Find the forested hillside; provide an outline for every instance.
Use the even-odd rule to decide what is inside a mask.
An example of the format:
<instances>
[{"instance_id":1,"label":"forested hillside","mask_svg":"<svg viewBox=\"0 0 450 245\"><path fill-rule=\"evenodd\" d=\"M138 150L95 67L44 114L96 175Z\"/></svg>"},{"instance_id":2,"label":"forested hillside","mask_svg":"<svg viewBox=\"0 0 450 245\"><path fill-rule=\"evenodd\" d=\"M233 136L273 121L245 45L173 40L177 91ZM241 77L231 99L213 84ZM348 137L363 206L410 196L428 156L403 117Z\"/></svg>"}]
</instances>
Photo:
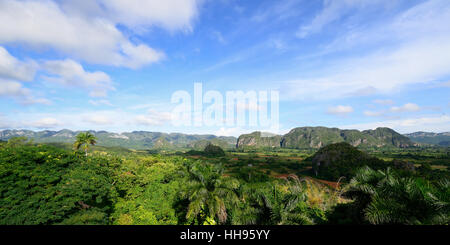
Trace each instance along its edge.
<instances>
[{"instance_id":1,"label":"forested hillside","mask_svg":"<svg viewBox=\"0 0 450 245\"><path fill-rule=\"evenodd\" d=\"M450 132L439 133L423 132L416 132L409 134L405 134L405 136L409 137L412 141L420 143L428 144L432 144L446 147L450 145Z\"/></svg>"},{"instance_id":2,"label":"forested hillside","mask_svg":"<svg viewBox=\"0 0 450 245\"><path fill-rule=\"evenodd\" d=\"M115 146L123 147L133 149L172 149L195 148L204 147L205 142L211 142L225 148L234 148L236 141L236 137L229 137L209 135L192 135L177 133L170 133L170 134L158 132L137 131L121 133L113 133L105 131L89 131L97 137L98 141L98 145L110 147ZM75 137L81 131L73 131L65 129L58 131L41 131L37 132L29 130L8 130L0 131L0 140L7 140L13 137L18 137L23 136L32 139L36 142L47 143L71 143L74 141Z\"/></svg>"},{"instance_id":3,"label":"forested hillside","mask_svg":"<svg viewBox=\"0 0 450 245\"><path fill-rule=\"evenodd\" d=\"M24 138L13 138L6 142L0 142L0 224L16 225L31 224L114 224L126 225L141 224L251 224L274 225L335 224L450 224L450 173L445 165L436 167L421 159L418 168L402 168L393 161L384 161L368 155L347 144L330 145L320 150L314 155L289 152L270 152L254 153L224 152L220 147L208 144L204 150L187 154L150 154L145 151L125 151L119 148L89 147L96 142L91 133L77 135L75 150L28 141ZM435 152L432 158L448 159L448 152ZM317 177L312 169L317 170Z\"/></svg>"},{"instance_id":4,"label":"forested hillside","mask_svg":"<svg viewBox=\"0 0 450 245\"><path fill-rule=\"evenodd\" d=\"M251 134L241 135L238 139L237 147L242 149L249 148L275 148L302 149L313 148L317 149L330 144L342 142L346 142L354 146L365 148L377 148L388 147L405 148L417 145L408 138L388 128L378 128L374 130L367 130L363 131L353 130L342 130L337 128L315 127L300 127L292 129L289 133L282 136L261 136L261 133L255 132Z\"/></svg>"}]
</instances>

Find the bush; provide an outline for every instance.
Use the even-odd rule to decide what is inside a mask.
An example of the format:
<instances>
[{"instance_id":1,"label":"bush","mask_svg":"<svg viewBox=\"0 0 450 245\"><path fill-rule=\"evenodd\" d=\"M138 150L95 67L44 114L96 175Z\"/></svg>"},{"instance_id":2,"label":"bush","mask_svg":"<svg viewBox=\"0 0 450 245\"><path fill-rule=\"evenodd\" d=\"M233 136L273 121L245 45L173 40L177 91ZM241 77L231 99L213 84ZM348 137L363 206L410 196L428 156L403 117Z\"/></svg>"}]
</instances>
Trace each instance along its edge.
<instances>
[{"instance_id":1,"label":"bush","mask_svg":"<svg viewBox=\"0 0 450 245\"><path fill-rule=\"evenodd\" d=\"M96 224L106 224L114 194L111 176L112 172L107 159L94 157L88 159L78 154L47 146L20 145L14 144L13 146L0 148L0 207L0 224L32 224L81 223L85 224L89 223Z\"/></svg>"},{"instance_id":2,"label":"bush","mask_svg":"<svg viewBox=\"0 0 450 245\"><path fill-rule=\"evenodd\" d=\"M210 157L220 157L225 156L225 153L221 147L210 144L209 144L205 147L204 151L204 155Z\"/></svg>"}]
</instances>

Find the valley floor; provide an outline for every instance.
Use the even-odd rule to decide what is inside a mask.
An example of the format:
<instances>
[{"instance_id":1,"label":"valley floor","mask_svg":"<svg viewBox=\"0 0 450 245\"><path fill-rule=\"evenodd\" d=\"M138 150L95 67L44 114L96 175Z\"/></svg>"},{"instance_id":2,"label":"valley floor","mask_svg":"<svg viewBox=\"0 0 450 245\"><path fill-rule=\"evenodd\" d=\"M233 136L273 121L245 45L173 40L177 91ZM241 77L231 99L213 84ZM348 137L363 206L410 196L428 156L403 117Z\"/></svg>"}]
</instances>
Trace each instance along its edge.
<instances>
[{"instance_id":1,"label":"valley floor","mask_svg":"<svg viewBox=\"0 0 450 245\"><path fill-rule=\"evenodd\" d=\"M397 160L407 161L414 164L416 170L408 172L391 169L373 170L367 167L353 170L354 174L351 178L329 179L323 176L316 176L312 170L312 151L290 150L276 151L228 152L220 156L209 156L167 151L163 153L127 150L120 148L93 147L88 155L68 149L63 145L36 144L28 142L5 142L0 145L0 224L120 224L124 225L143 224L228 224L233 225L250 224L271 225L298 224L450 224L450 178L448 149L443 148L415 150L371 151L371 155L388 161Z\"/></svg>"}]
</instances>

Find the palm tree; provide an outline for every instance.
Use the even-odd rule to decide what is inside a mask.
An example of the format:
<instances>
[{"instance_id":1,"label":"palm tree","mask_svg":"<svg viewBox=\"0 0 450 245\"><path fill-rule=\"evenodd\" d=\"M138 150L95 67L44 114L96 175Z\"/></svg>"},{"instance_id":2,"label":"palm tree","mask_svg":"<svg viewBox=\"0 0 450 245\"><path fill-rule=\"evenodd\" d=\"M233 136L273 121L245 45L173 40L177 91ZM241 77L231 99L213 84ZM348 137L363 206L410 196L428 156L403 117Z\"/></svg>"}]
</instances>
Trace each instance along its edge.
<instances>
[{"instance_id":1,"label":"palm tree","mask_svg":"<svg viewBox=\"0 0 450 245\"><path fill-rule=\"evenodd\" d=\"M312 219L302 212L296 212L297 205L301 202L305 202L307 198L305 190L298 179L299 178L294 178L294 181L288 181L288 192L286 193L281 192L277 186L272 186L270 192L262 193L262 199L263 209L268 211L270 215L270 222L273 224L282 225L307 224L311 224L313 223Z\"/></svg>"},{"instance_id":2,"label":"palm tree","mask_svg":"<svg viewBox=\"0 0 450 245\"><path fill-rule=\"evenodd\" d=\"M375 171L369 168L365 168L360 170L350 183L350 192L356 198L355 202L365 220L372 224L450 224L450 182L444 179L435 186L428 181L417 178L403 178L396 176L394 172L389 168L384 171Z\"/></svg>"},{"instance_id":3,"label":"palm tree","mask_svg":"<svg viewBox=\"0 0 450 245\"><path fill-rule=\"evenodd\" d=\"M217 218L220 224L226 223L227 218L226 202L236 205L238 201L238 199L235 191L239 188L239 182L232 178L223 176L223 168L220 166L215 166L208 164L196 164L187 166L187 171L189 175L189 180L186 186L186 190L183 194L189 201L188 211L186 217L188 219L198 218L203 215L207 217L200 217L201 221L210 221L213 219Z\"/></svg>"},{"instance_id":4,"label":"palm tree","mask_svg":"<svg viewBox=\"0 0 450 245\"><path fill-rule=\"evenodd\" d=\"M74 148L77 150L78 150L83 146L84 151L87 158L89 145L94 145L98 142L95 141L97 140L95 136L92 133L88 132L81 132L76 136L76 140L74 144Z\"/></svg>"},{"instance_id":5,"label":"palm tree","mask_svg":"<svg viewBox=\"0 0 450 245\"><path fill-rule=\"evenodd\" d=\"M231 225L254 225L262 223L260 219L263 217L262 209L260 208L261 204L261 200L260 195L257 188L251 186L245 185L241 185L237 191L239 199L238 205L233 208L231 216Z\"/></svg>"}]
</instances>

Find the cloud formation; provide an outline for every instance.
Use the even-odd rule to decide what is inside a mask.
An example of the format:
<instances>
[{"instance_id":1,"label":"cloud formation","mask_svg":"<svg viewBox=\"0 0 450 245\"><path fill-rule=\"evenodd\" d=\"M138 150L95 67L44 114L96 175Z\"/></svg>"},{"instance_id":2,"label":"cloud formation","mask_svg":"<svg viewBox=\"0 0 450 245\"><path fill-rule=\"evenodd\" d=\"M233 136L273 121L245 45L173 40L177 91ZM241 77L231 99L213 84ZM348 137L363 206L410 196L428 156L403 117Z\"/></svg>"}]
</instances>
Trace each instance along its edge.
<instances>
[{"instance_id":1,"label":"cloud formation","mask_svg":"<svg viewBox=\"0 0 450 245\"><path fill-rule=\"evenodd\" d=\"M192 21L198 16L198 8L204 0L166 0L162 1L156 0L100 0L99 3L105 7L107 17L117 23L121 23L130 28L147 28L153 26L158 26L173 31L177 30L192 31Z\"/></svg>"},{"instance_id":2,"label":"cloud formation","mask_svg":"<svg viewBox=\"0 0 450 245\"><path fill-rule=\"evenodd\" d=\"M59 126L63 125L62 124L61 122L54 118L48 117L44 118L42 118L38 120L32 122L27 126L29 126L41 129L53 128Z\"/></svg>"},{"instance_id":3,"label":"cloud formation","mask_svg":"<svg viewBox=\"0 0 450 245\"><path fill-rule=\"evenodd\" d=\"M412 103L408 103L404 105L399 107L397 106L391 107L390 110L392 112L412 112L419 111L420 109L420 107L416 104Z\"/></svg>"},{"instance_id":4,"label":"cloud formation","mask_svg":"<svg viewBox=\"0 0 450 245\"><path fill-rule=\"evenodd\" d=\"M156 62L165 57L164 53L148 46L130 41L117 27L118 23L133 28L148 28L152 26L158 26L173 31L180 29L191 29L191 23L197 14L198 7L201 2L193 0L176 0L160 1L152 0L140 1L136 0L80 1L62 1L62 3L46 0L39 1L33 0L18 1L14 0L2 0L0 4L0 23L9 23L5 25L0 25L0 43L21 43L31 47L40 47L51 48L77 59L81 59L89 63L137 68Z\"/></svg>"},{"instance_id":5,"label":"cloud formation","mask_svg":"<svg viewBox=\"0 0 450 245\"><path fill-rule=\"evenodd\" d=\"M37 64L32 61L21 61L11 55L5 48L0 46L0 78L11 80L30 81L34 79L35 73L37 69Z\"/></svg>"},{"instance_id":6,"label":"cloud formation","mask_svg":"<svg viewBox=\"0 0 450 245\"><path fill-rule=\"evenodd\" d=\"M395 102L394 101L389 99L381 100L383 99L379 99L372 101L377 104L384 105L391 105Z\"/></svg>"},{"instance_id":7,"label":"cloud formation","mask_svg":"<svg viewBox=\"0 0 450 245\"><path fill-rule=\"evenodd\" d=\"M354 111L354 110L351 106L347 106L339 105L337 106L333 106L328 108L327 112L328 114L339 115L346 115Z\"/></svg>"},{"instance_id":8,"label":"cloud formation","mask_svg":"<svg viewBox=\"0 0 450 245\"><path fill-rule=\"evenodd\" d=\"M392 120L383 121L367 123L341 126L341 128L350 129L360 129L358 130L374 129L378 127L388 127L393 129L401 133L410 133L419 131L438 132L446 132L450 131L450 116L444 115L431 115L427 116L412 118Z\"/></svg>"},{"instance_id":9,"label":"cloud formation","mask_svg":"<svg viewBox=\"0 0 450 245\"><path fill-rule=\"evenodd\" d=\"M344 16L351 14L356 15L362 12L362 10L369 8L379 8L389 4L389 1L375 0L368 1L364 0L341 0L337 1L329 0L323 0L323 9L314 17L310 23L301 26L296 34L300 38L305 38L313 34L320 32L326 26L336 21Z\"/></svg>"},{"instance_id":10,"label":"cloud formation","mask_svg":"<svg viewBox=\"0 0 450 245\"><path fill-rule=\"evenodd\" d=\"M44 69L52 76L45 76L45 79L51 82L55 82L59 83L63 85L75 87L81 87L86 89L90 91L89 95L93 97L105 97L110 90L114 90L111 79L106 73L98 71L92 72L85 71L83 67L78 63L70 59L55 61L48 61L43 64Z\"/></svg>"},{"instance_id":11,"label":"cloud formation","mask_svg":"<svg viewBox=\"0 0 450 245\"><path fill-rule=\"evenodd\" d=\"M137 115L135 118L135 123L140 125L151 126L157 126L162 125L169 122L173 119L172 113L170 112L163 112L157 111L153 109L149 109L146 114L141 115Z\"/></svg>"},{"instance_id":12,"label":"cloud formation","mask_svg":"<svg viewBox=\"0 0 450 245\"><path fill-rule=\"evenodd\" d=\"M340 34L332 41L324 45L324 49L310 57L321 59L328 55L340 52L340 55L330 58L330 66L324 66L321 62L319 67L309 69L308 76L302 75L286 81L278 81L288 98L304 100L311 99L331 99L360 96L375 94L385 94L409 88L409 86L434 82L450 76L450 26L441 24L450 22L450 3L445 0L431 0L416 5L390 18L385 19L382 24L372 25L361 25L351 18L355 22L345 23L354 27ZM382 8L386 1L347 1L327 1L323 12L328 13L328 8L335 5L367 7L371 4L378 3ZM316 17L328 19L323 23L330 24L343 16L339 14L335 17ZM361 91L367 91L369 87L371 93L361 95ZM355 55L355 50L364 51ZM353 7L349 11L356 11ZM381 45L388 42L390 45ZM320 32L320 28L316 30Z\"/></svg>"}]
</instances>

